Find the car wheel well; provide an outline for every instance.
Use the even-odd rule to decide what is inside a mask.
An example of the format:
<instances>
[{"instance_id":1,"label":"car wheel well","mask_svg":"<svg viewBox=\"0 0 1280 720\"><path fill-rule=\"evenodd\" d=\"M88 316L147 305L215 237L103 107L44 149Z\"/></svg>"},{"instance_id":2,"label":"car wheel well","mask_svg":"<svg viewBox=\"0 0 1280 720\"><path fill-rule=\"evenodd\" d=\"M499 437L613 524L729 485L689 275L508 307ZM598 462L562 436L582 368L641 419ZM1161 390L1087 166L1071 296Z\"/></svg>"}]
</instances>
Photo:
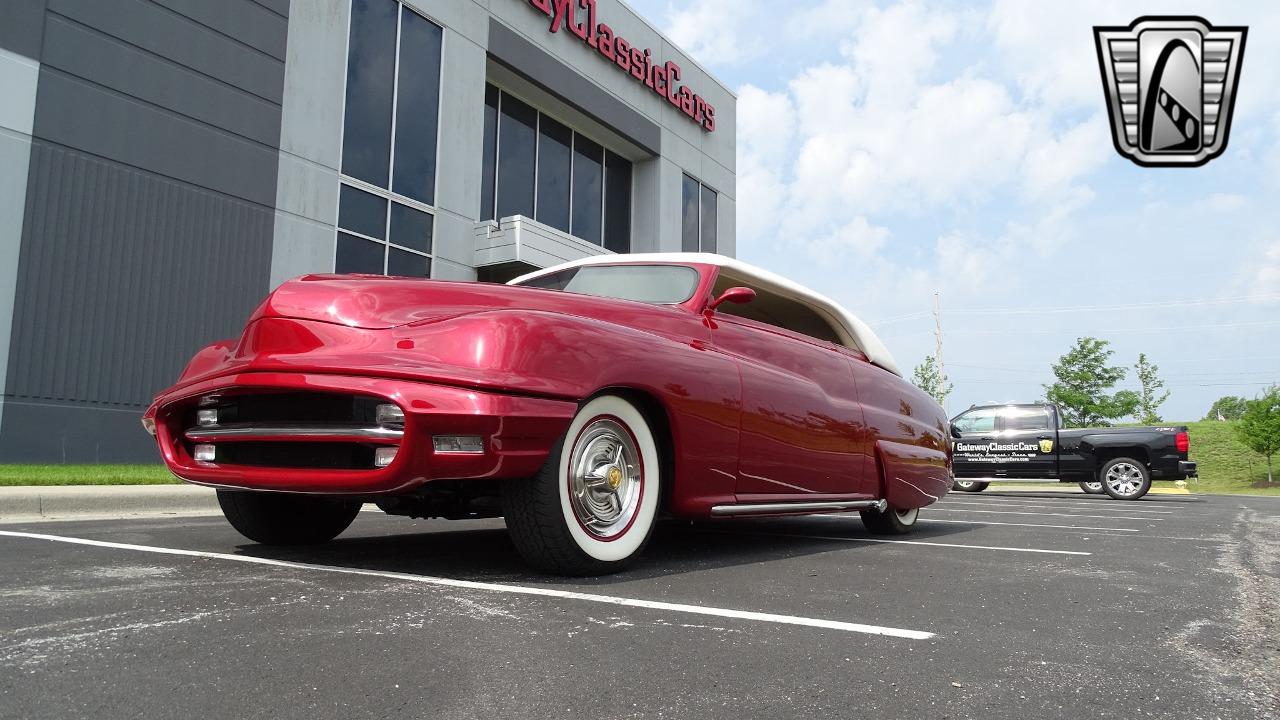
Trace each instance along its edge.
<instances>
[{"instance_id":1,"label":"car wheel well","mask_svg":"<svg viewBox=\"0 0 1280 720\"><path fill-rule=\"evenodd\" d=\"M1132 447L1128 448L1099 448L1094 454L1096 461L1094 468L1095 473L1101 469L1104 465L1112 460L1123 457L1140 461L1149 467L1150 463L1149 453L1144 448L1138 447Z\"/></svg>"},{"instance_id":2,"label":"car wheel well","mask_svg":"<svg viewBox=\"0 0 1280 720\"><path fill-rule=\"evenodd\" d=\"M674 481L675 452L670 420L666 407L656 396L646 391L626 386L612 386L599 389L581 402L585 404L595 398L605 395L617 396L627 400L636 406L649 423L657 441L661 465L661 480L659 504L659 512L669 512L669 504Z\"/></svg>"}]
</instances>

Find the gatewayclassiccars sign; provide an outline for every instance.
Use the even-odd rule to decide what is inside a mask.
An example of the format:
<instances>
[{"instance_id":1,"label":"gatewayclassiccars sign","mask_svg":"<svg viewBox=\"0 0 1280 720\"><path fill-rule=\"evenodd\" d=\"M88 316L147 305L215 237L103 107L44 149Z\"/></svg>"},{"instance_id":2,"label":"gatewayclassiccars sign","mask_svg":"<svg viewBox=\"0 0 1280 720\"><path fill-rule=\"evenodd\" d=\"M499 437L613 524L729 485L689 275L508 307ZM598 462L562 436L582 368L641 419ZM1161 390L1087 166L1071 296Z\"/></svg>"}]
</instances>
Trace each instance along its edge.
<instances>
[{"instance_id":1,"label":"gatewayclassiccars sign","mask_svg":"<svg viewBox=\"0 0 1280 720\"><path fill-rule=\"evenodd\" d=\"M530 5L551 18L549 31L556 34L563 27L606 59L657 94L661 96L708 132L715 131L715 108L704 99L679 82L682 75L681 67L674 62L655 63L651 48L640 49L614 33L610 26L596 20L597 0L529 0Z\"/></svg>"}]
</instances>

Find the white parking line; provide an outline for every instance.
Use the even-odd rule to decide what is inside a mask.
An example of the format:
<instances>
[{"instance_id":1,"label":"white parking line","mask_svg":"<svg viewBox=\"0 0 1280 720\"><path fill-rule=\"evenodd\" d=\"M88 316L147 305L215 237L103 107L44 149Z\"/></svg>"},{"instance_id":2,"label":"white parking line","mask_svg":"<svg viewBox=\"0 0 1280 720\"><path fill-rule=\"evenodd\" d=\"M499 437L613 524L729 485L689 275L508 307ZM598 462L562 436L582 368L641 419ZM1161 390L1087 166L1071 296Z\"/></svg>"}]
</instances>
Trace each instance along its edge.
<instances>
[{"instance_id":1,"label":"white parking line","mask_svg":"<svg viewBox=\"0 0 1280 720\"><path fill-rule=\"evenodd\" d=\"M748 534L834 541L872 543L905 544L954 548L1048 554L1083 556L1090 556L1091 552L1057 550L964 544L888 539L847 537L812 535L797 533L759 532L752 532ZM726 531L732 535L734 531Z\"/></svg>"},{"instance_id":2,"label":"white parking line","mask_svg":"<svg viewBox=\"0 0 1280 720\"><path fill-rule=\"evenodd\" d=\"M961 501L948 499L939 504L984 507L1034 507L1048 509L1067 510L1066 506L1017 501L991 501L987 502L977 501ZM1101 512L1120 512L1169 515L1177 513L1170 511L1134 509L1119 507L1088 507L1087 510Z\"/></svg>"},{"instance_id":3,"label":"white parking line","mask_svg":"<svg viewBox=\"0 0 1280 720\"><path fill-rule=\"evenodd\" d=\"M970 525L994 525L1018 527L1026 527L1082 530L1128 532L1142 532L1138 529L1097 527L1085 526L1007 522L976 520L951 520L921 517L918 522L963 524ZM811 517L816 517L848 520L847 515L835 514L816 514Z\"/></svg>"},{"instance_id":4,"label":"white parking line","mask_svg":"<svg viewBox=\"0 0 1280 720\"><path fill-rule=\"evenodd\" d=\"M1076 518L1105 519L1111 520L1116 519L1138 520L1152 522L1162 520L1164 518L1155 518L1113 515L1092 515L1069 513L1018 511L980 510L964 509L951 509L934 506L929 508L929 512L946 512L969 513L1027 515Z\"/></svg>"},{"instance_id":5,"label":"white parking line","mask_svg":"<svg viewBox=\"0 0 1280 720\"><path fill-rule=\"evenodd\" d=\"M935 633L920 631L813 618L601 595L536 587L470 581L393 572L328 566L233 554L110 542L63 536L0 530L0 536L31 539L168 555L204 558L319 572L375 577L462 589L557 598L683 613L869 634L916 640L933 638Z\"/></svg>"},{"instance_id":6,"label":"white parking line","mask_svg":"<svg viewBox=\"0 0 1280 720\"><path fill-rule=\"evenodd\" d=\"M975 520L950 520L934 518L921 518L920 522L961 524L972 525L991 525L1061 529L1086 530L1091 531L1140 532L1142 530L1125 528L1112 528L1066 525L1022 523Z\"/></svg>"}]
</instances>

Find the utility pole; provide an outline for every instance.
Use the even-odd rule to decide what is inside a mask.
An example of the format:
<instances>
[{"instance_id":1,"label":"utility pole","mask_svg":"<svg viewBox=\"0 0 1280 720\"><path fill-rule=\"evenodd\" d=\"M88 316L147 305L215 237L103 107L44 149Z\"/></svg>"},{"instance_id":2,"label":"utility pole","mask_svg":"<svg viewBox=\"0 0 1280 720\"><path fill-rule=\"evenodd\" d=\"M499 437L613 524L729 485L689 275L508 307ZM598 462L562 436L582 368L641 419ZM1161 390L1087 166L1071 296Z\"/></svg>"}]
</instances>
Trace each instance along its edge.
<instances>
[{"instance_id":1,"label":"utility pole","mask_svg":"<svg viewBox=\"0 0 1280 720\"><path fill-rule=\"evenodd\" d=\"M934 308L933 313L935 321L935 353L934 357L937 368L939 374L940 382L944 382L946 378L942 355L942 331L941 324L940 293L935 290L934 297Z\"/></svg>"}]
</instances>

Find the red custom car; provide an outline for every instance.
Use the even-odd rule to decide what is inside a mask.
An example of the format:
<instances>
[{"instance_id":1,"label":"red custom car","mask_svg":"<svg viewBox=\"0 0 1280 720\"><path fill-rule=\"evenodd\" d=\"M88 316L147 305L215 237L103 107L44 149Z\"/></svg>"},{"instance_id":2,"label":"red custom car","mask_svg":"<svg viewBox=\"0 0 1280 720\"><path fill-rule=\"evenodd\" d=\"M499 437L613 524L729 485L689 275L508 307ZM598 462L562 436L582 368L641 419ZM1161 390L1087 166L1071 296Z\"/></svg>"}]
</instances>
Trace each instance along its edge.
<instances>
[{"instance_id":1,"label":"red custom car","mask_svg":"<svg viewBox=\"0 0 1280 720\"><path fill-rule=\"evenodd\" d=\"M526 275L507 286L366 276L313 275L287 282L264 300L239 338L213 344L194 356L175 386L161 393L143 417L171 471L187 481L217 487L220 504L231 525L252 541L283 544L324 542L343 532L366 501L393 515L454 518L503 517L520 553L538 568L571 575L618 570L640 554L660 514L690 519L857 511L873 533L904 533L915 525L919 509L938 500L952 485L948 418L936 402L902 378L891 356L867 326L833 302L776 275L716 254L598 256Z\"/></svg>"}]
</instances>

